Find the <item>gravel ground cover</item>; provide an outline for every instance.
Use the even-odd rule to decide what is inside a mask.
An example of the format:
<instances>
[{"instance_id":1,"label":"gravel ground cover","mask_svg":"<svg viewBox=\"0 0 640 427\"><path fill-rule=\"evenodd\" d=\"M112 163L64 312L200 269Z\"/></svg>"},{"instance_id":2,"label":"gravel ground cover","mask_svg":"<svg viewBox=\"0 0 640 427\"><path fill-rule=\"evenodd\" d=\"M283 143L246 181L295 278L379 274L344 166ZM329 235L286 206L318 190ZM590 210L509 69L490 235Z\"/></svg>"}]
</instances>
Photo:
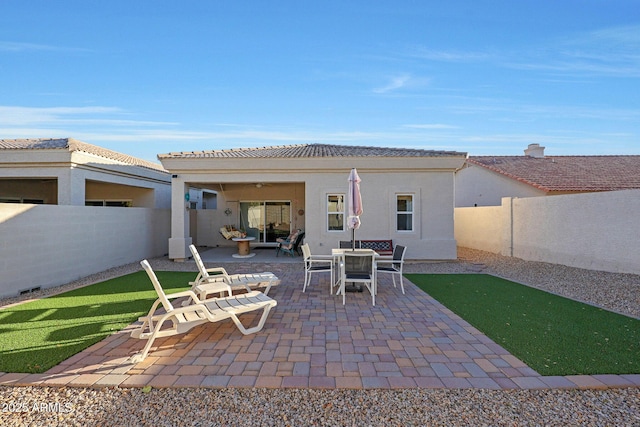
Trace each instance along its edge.
<instances>
[{"instance_id":1,"label":"gravel ground cover","mask_svg":"<svg viewBox=\"0 0 640 427\"><path fill-rule=\"evenodd\" d=\"M233 426L238 425L298 426L302 425L371 426L419 425L476 426L640 426L640 389L636 387L600 390L499 390L435 389L367 390L268 389L212 389L202 388L144 389L136 388L0 387L0 425L7 426L79 426L92 425L153 426L208 425ZM585 270L544 263L529 262L469 249L459 249L459 262L418 263L406 265L406 272L448 273L481 272L492 274L635 317L640 317L640 276ZM135 263L114 269L53 289L41 291L27 298L40 297L139 270L139 265ZM192 263L174 263L161 258L152 261L153 268L193 271ZM28 297L1 300L0 305L18 302Z\"/></svg>"}]
</instances>

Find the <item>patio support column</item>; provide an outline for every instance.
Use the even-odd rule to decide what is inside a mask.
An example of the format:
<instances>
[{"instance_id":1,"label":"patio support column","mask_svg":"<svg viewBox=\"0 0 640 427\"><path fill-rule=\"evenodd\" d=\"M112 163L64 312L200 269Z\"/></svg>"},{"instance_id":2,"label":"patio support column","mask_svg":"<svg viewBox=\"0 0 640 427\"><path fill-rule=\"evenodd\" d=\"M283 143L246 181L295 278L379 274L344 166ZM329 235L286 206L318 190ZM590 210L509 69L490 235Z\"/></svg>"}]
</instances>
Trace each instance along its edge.
<instances>
[{"instance_id":1,"label":"patio support column","mask_svg":"<svg viewBox=\"0 0 640 427\"><path fill-rule=\"evenodd\" d=\"M58 188L57 201L58 205L85 206L85 179L84 174L73 166L58 175Z\"/></svg>"},{"instance_id":2,"label":"patio support column","mask_svg":"<svg viewBox=\"0 0 640 427\"><path fill-rule=\"evenodd\" d=\"M171 209L171 236L168 243L169 249L169 258L177 262L184 262L188 257L188 246L192 243L192 239L189 233L189 202L186 197L189 193L189 186L177 175L172 175L172 193L171 198L172 202Z\"/></svg>"}]
</instances>

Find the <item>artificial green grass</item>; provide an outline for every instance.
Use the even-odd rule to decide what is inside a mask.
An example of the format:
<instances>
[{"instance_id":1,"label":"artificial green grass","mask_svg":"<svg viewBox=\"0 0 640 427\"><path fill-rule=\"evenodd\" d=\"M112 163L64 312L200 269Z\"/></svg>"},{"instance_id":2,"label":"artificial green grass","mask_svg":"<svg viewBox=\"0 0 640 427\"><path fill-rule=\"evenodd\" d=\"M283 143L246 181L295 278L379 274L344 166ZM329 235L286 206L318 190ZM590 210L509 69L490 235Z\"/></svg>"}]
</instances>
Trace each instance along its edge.
<instances>
[{"instance_id":1,"label":"artificial green grass","mask_svg":"<svg viewBox=\"0 0 640 427\"><path fill-rule=\"evenodd\" d=\"M605 374L640 374L640 320L628 317L489 275L479 274L407 274L407 278L445 306L468 322L542 375Z\"/></svg>"},{"instance_id":2,"label":"artificial green grass","mask_svg":"<svg viewBox=\"0 0 640 427\"><path fill-rule=\"evenodd\" d=\"M140 271L54 296L14 306L0 310L0 372L29 373L40 373L45 371L111 334L124 328L141 316L147 313L157 296L152 284L144 271ZM194 279L195 274L187 272L160 272L156 273L166 293L184 290L189 281Z\"/></svg>"}]
</instances>

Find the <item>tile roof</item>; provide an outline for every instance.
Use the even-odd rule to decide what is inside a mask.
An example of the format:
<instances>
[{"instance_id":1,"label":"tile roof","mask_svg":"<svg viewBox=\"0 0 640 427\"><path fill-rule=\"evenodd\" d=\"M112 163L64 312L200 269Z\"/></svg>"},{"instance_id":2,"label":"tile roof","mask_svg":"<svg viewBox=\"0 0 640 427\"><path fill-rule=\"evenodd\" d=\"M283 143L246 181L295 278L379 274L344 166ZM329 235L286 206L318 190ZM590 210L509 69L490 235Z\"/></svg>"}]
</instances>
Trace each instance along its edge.
<instances>
[{"instance_id":1,"label":"tile roof","mask_svg":"<svg viewBox=\"0 0 640 427\"><path fill-rule=\"evenodd\" d=\"M213 150L189 152L176 152L158 155L159 159L182 158L298 158L321 157L441 157L445 156L466 157L466 153L451 151L425 150L419 149L394 148L317 144L300 144L296 145L271 146L255 148L241 148L225 150Z\"/></svg>"},{"instance_id":2,"label":"tile roof","mask_svg":"<svg viewBox=\"0 0 640 427\"><path fill-rule=\"evenodd\" d=\"M161 165L100 147L70 138L35 138L31 139L0 139L0 150L29 150L52 149L66 150L70 152L79 151L127 164L165 172L167 172Z\"/></svg>"},{"instance_id":3,"label":"tile roof","mask_svg":"<svg viewBox=\"0 0 640 427\"><path fill-rule=\"evenodd\" d=\"M539 158L527 156L470 156L467 163L483 167L521 182L526 183L545 191L608 191L640 188L640 155L611 155L609 156L547 156Z\"/></svg>"}]
</instances>

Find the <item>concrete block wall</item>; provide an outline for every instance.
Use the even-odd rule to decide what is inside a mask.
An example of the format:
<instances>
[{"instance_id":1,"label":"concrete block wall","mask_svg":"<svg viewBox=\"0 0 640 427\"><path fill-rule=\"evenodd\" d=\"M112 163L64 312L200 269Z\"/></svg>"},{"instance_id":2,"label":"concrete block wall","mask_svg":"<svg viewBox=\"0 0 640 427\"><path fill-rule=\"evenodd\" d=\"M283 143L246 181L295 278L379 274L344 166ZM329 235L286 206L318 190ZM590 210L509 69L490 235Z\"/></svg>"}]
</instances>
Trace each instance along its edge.
<instances>
[{"instance_id":1,"label":"concrete block wall","mask_svg":"<svg viewBox=\"0 0 640 427\"><path fill-rule=\"evenodd\" d=\"M46 288L66 283L111 268L149 258L165 255L168 251L167 244L170 233L170 210L166 209L96 207L16 204L0 204L0 296L15 296L21 291L39 287Z\"/></svg>"},{"instance_id":2,"label":"concrete block wall","mask_svg":"<svg viewBox=\"0 0 640 427\"><path fill-rule=\"evenodd\" d=\"M640 222L637 217L640 210L640 190L621 191L525 198L503 198L501 206L491 207L455 208L455 234L458 245L516 257L527 260L547 262L588 269L614 272L640 274Z\"/></svg>"}]
</instances>

